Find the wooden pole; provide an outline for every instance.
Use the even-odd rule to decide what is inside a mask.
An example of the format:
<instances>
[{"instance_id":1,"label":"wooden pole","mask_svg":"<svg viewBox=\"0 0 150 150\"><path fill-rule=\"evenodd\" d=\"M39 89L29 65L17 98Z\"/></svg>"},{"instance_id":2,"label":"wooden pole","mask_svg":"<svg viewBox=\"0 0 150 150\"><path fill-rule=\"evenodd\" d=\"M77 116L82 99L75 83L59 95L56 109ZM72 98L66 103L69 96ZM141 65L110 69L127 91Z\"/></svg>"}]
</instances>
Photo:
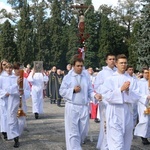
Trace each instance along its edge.
<instances>
[{"instance_id":1,"label":"wooden pole","mask_svg":"<svg viewBox=\"0 0 150 150\"><path fill-rule=\"evenodd\" d=\"M24 71L23 69L20 69L20 78L22 79L21 83L20 81L19 90L23 90L23 83Z\"/></svg>"}]
</instances>

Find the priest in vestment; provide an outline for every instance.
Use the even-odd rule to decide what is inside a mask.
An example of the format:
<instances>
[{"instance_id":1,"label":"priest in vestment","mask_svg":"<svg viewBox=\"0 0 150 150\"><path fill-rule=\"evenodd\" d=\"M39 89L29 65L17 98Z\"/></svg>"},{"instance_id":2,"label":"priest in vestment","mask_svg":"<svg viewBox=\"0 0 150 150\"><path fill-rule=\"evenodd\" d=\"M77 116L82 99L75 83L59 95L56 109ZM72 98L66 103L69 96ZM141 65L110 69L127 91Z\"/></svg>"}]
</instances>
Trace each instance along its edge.
<instances>
[{"instance_id":1,"label":"priest in vestment","mask_svg":"<svg viewBox=\"0 0 150 150\"><path fill-rule=\"evenodd\" d=\"M57 100L59 100L60 99L59 90L60 85L58 80L57 71L56 73L57 69L56 66L53 66L51 72L49 76L49 81L47 86L48 90L48 97L50 98L50 102L51 104L54 103L55 104Z\"/></svg>"}]
</instances>

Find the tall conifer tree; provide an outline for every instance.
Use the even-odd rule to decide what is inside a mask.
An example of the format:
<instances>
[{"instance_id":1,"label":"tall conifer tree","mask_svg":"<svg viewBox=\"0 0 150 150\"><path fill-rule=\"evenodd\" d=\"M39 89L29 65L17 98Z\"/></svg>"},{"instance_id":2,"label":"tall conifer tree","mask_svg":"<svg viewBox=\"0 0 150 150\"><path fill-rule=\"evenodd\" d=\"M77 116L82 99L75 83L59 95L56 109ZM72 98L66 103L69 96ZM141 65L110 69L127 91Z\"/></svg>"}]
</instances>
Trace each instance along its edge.
<instances>
[{"instance_id":1,"label":"tall conifer tree","mask_svg":"<svg viewBox=\"0 0 150 150\"><path fill-rule=\"evenodd\" d=\"M89 37L86 41L85 39L85 45L86 49L85 54L85 64L88 68L88 66L94 67L97 66L97 57L96 57L98 52L97 41L98 43L97 36L97 23L96 16L94 12L94 7L92 7L92 1L90 0L86 0L85 5L90 6L91 6L87 13L85 15L85 38L87 33L88 35L89 33Z\"/></svg>"},{"instance_id":2,"label":"tall conifer tree","mask_svg":"<svg viewBox=\"0 0 150 150\"><path fill-rule=\"evenodd\" d=\"M8 20L6 20L2 26L0 36L0 49L1 49L0 53L1 59L5 59L4 58L8 60L9 62L13 62L17 60L17 51L15 42L14 37L14 29Z\"/></svg>"},{"instance_id":3,"label":"tall conifer tree","mask_svg":"<svg viewBox=\"0 0 150 150\"><path fill-rule=\"evenodd\" d=\"M24 2L22 7L20 8L21 12L20 10L20 16L21 18L18 23L17 28L18 28L17 35L17 45L19 56L19 60L20 62L25 64L30 63L34 60L33 59L34 54L33 56L32 41L32 27L30 19L30 8L28 4L27 5L27 1L25 2Z\"/></svg>"},{"instance_id":4,"label":"tall conifer tree","mask_svg":"<svg viewBox=\"0 0 150 150\"><path fill-rule=\"evenodd\" d=\"M49 63L50 61L50 66L57 65L61 64L60 63L61 55L63 51L62 50L61 44L62 34L62 28L61 11L61 2L59 0L55 0L52 2L51 9L51 16L49 24L50 22L50 29L51 35L50 39L51 41L50 54Z\"/></svg>"},{"instance_id":5,"label":"tall conifer tree","mask_svg":"<svg viewBox=\"0 0 150 150\"><path fill-rule=\"evenodd\" d=\"M34 15L33 24L32 23L34 31L35 32L33 32L35 40L34 46L34 50L36 54L36 57L33 59L39 60L44 62L48 61L46 60L47 50L47 34L46 21L45 23L46 18L45 7L45 3L42 2L38 3L38 2L34 4L34 7L32 7L34 13L32 14Z\"/></svg>"},{"instance_id":6,"label":"tall conifer tree","mask_svg":"<svg viewBox=\"0 0 150 150\"><path fill-rule=\"evenodd\" d=\"M133 31L131 33L131 37L129 43L130 41L129 46L129 57L128 62L130 66L131 64L134 68L135 70L137 67L138 54L138 50L136 46L137 38L138 30L140 29L140 25L138 20L137 22L134 23L133 27Z\"/></svg>"},{"instance_id":7,"label":"tall conifer tree","mask_svg":"<svg viewBox=\"0 0 150 150\"><path fill-rule=\"evenodd\" d=\"M76 18L74 17L72 17L72 19L68 29L68 52L66 54L66 58L68 63L69 63L72 56L76 54L77 54L77 53L79 46L78 30L77 27L78 27Z\"/></svg>"},{"instance_id":8,"label":"tall conifer tree","mask_svg":"<svg viewBox=\"0 0 150 150\"><path fill-rule=\"evenodd\" d=\"M150 67L150 4L149 0L142 0L143 2L143 8L141 12L142 13L140 23L141 28L140 29L138 33L137 40L138 57L138 62L137 69L140 70L144 67Z\"/></svg>"}]
</instances>

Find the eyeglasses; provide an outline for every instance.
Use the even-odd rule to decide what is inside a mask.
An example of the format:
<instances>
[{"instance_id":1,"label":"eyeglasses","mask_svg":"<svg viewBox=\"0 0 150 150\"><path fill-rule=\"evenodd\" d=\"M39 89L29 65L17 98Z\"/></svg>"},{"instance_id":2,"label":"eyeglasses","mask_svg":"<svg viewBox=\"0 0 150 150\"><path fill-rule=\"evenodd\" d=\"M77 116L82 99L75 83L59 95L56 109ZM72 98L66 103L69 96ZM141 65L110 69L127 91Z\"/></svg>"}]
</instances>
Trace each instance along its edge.
<instances>
[{"instance_id":1,"label":"eyeglasses","mask_svg":"<svg viewBox=\"0 0 150 150\"><path fill-rule=\"evenodd\" d=\"M118 64L124 65L122 64L127 65L127 62L121 62Z\"/></svg>"},{"instance_id":2,"label":"eyeglasses","mask_svg":"<svg viewBox=\"0 0 150 150\"><path fill-rule=\"evenodd\" d=\"M114 58L112 59L107 59L110 60L116 60Z\"/></svg>"},{"instance_id":3,"label":"eyeglasses","mask_svg":"<svg viewBox=\"0 0 150 150\"><path fill-rule=\"evenodd\" d=\"M144 74L149 74L149 72L144 72Z\"/></svg>"}]
</instances>

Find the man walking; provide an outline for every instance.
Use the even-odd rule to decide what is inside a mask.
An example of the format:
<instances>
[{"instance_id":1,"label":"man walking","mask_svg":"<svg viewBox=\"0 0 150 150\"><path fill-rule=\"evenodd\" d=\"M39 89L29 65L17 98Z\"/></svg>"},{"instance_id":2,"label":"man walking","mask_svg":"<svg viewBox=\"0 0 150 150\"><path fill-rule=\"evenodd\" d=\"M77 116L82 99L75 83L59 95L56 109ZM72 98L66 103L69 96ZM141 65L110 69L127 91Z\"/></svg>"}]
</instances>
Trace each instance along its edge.
<instances>
[{"instance_id":1,"label":"man walking","mask_svg":"<svg viewBox=\"0 0 150 150\"><path fill-rule=\"evenodd\" d=\"M65 76L63 80L59 92L60 90L60 95L63 97L66 102L65 107L65 126L66 144L67 150L81 150L81 143L83 142L85 134L87 131L85 127L87 125L89 118L89 109L88 105L89 103L89 99L93 99L96 98L97 100L101 100L101 95L99 94L95 94L93 90L92 85L88 77L83 70L83 66L84 62L82 58L79 58L75 57L73 63L73 69Z\"/></svg>"}]
</instances>

